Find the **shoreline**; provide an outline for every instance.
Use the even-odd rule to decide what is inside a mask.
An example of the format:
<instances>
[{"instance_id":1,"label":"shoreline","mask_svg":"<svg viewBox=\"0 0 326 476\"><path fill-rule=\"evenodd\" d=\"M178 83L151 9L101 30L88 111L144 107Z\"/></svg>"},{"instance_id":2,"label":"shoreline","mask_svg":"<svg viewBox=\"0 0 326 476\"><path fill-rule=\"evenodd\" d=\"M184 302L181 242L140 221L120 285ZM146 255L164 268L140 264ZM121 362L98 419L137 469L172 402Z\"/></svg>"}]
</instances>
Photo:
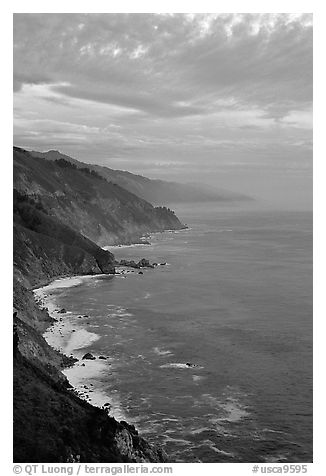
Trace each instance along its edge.
<instances>
[{"instance_id":1,"label":"shoreline","mask_svg":"<svg viewBox=\"0 0 326 476\"><path fill-rule=\"evenodd\" d=\"M85 281L108 276L124 277L125 268L117 266L116 270L121 268L119 273L83 275L61 275L42 282L36 287L31 288L37 305L46 309L51 320L42 334L48 345L69 358L73 358L74 362L61 370L62 374L66 377L78 397L92 405L106 410L110 416L119 421L123 420L129 422L129 418L125 414L117 396L118 390L114 389L111 393L103 392L100 387L95 388L96 377L105 372L109 380L113 361L109 354L100 360L98 355L95 360L81 359L88 352L88 348L92 343L101 338L98 334L86 330L83 324L88 316L83 315L83 310L77 316L68 309L64 312L58 312L58 306L51 291L62 288L78 286ZM131 247L153 246L153 242L112 245L101 248L107 250ZM178 233L191 230L191 227L185 227L179 230L167 230L152 233L145 237L151 239L157 235L161 235L165 233ZM133 420L130 424L137 424Z\"/></svg>"},{"instance_id":2,"label":"shoreline","mask_svg":"<svg viewBox=\"0 0 326 476\"><path fill-rule=\"evenodd\" d=\"M188 226L184 226L183 228L177 229L168 229L161 231L152 232L145 236L143 241L132 243L109 245L102 246L102 249L106 251L110 251L112 252L116 249L132 248L153 246L156 242L148 241L153 239L153 236L155 239L155 235L161 235L165 233L174 234L182 233L183 232L192 230L192 227Z\"/></svg>"},{"instance_id":3,"label":"shoreline","mask_svg":"<svg viewBox=\"0 0 326 476\"><path fill-rule=\"evenodd\" d=\"M92 343L102 337L94 332L89 332L82 324L88 316L75 315L68 309L64 312L58 312L55 296L52 295L51 290L78 286L85 281L104 276L102 273L95 275L82 275L59 277L44 286L33 289L34 297L37 305L47 308L48 314L52 320L42 335L49 346L58 351L63 355L74 358L75 362L61 370L78 397L92 405L106 410L110 416L119 421L128 421L115 391L109 394L95 387L96 378L102 373L110 375L113 359L108 355L101 359L97 355L95 360L81 358L87 353L87 349Z\"/></svg>"}]
</instances>

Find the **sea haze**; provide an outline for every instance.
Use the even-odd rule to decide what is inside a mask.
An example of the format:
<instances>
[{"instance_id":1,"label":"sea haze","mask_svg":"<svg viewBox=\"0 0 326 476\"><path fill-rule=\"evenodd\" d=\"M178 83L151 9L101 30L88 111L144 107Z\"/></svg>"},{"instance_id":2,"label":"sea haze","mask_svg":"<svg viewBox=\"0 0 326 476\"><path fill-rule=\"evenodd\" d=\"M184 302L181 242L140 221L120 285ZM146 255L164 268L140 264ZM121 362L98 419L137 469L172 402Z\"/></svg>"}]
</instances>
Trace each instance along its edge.
<instances>
[{"instance_id":1,"label":"sea haze","mask_svg":"<svg viewBox=\"0 0 326 476\"><path fill-rule=\"evenodd\" d=\"M54 334L68 352L80 358L87 352L109 359L86 364L84 377L73 381L81 391L84 384L90 389L89 398L97 392L112 404L112 414L134 424L148 440L163 445L172 462L240 462L265 461L312 462L312 212L261 210L254 201L240 206L209 204L175 206L176 214L190 227L185 231L157 233L151 237L152 246L113 248L116 258L147 259L165 265L143 271L143 275L138 274L138 270L114 277L100 276L75 282L76 286L53 288L47 297L70 312L62 315L60 326L66 325L86 338L73 341L73 332L60 336L59 330L51 329L46 335L50 342Z\"/></svg>"}]
</instances>

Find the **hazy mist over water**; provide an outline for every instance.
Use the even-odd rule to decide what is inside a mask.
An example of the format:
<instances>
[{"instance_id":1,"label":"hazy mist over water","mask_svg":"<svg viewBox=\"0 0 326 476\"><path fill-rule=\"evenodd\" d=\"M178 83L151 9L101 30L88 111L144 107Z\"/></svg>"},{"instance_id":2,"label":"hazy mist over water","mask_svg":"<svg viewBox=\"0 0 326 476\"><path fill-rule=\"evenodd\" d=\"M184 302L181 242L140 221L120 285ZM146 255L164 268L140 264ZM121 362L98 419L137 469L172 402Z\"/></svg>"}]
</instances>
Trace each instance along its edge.
<instances>
[{"instance_id":1,"label":"hazy mist over water","mask_svg":"<svg viewBox=\"0 0 326 476\"><path fill-rule=\"evenodd\" d=\"M299 211L277 211L267 207L258 207L256 201L240 205L198 204L176 206L177 215L189 225L189 230L152 235L152 246L113 248L116 258L148 258L151 262L168 263L140 275L136 272L114 277L95 277L75 287L54 290L53 295L59 305L72 312L67 318L77 330L81 327L98 335L100 339L72 352L79 358L87 351L110 356L110 362L101 373L88 377L94 388L106 393L114 412L134 424L149 440L161 443L173 461L258 461L283 461L292 462L312 460L312 213ZM89 315L88 324L75 317L81 313Z\"/></svg>"}]
</instances>

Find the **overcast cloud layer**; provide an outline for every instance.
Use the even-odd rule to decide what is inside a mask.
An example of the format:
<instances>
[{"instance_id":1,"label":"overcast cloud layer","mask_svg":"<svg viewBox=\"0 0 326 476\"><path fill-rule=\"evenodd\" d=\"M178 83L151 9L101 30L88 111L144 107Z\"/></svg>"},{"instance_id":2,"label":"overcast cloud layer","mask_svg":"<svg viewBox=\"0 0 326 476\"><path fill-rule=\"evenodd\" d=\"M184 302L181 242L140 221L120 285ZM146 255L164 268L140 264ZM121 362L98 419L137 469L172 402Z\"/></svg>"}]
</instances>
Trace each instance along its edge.
<instances>
[{"instance_id":1,"label":"overcast cloud layer","mask_svg":"<svg viewBox=\"0 0 326 476\"><path fill-rule=\"evenodd\" d=\"M182 181L200 181L267 198L277 197L283 200L307 204L311 197L312 139L312 15L204 14L14 14L14 143L25 148L40 150L56 149L82 160L128 170L153 177Z\"/></svg>"}]
</instances>

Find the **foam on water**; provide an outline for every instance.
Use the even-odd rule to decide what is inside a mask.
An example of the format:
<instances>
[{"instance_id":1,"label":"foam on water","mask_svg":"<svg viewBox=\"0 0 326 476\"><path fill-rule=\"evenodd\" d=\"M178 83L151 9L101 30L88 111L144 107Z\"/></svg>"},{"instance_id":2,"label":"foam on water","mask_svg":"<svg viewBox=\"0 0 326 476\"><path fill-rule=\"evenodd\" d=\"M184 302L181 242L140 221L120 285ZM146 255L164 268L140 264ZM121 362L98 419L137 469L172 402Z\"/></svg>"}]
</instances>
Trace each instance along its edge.
<instances>
[{"instance_id":1,"label":"foam on water","mask_svg":"<svg viewBox=\"0 0 326 476\"><path fill-rule=\"evenodd\" d=\"M198 382L204 379L206 377L195 375L192 376L194 382Z\"/></svg>"},{"instance_id":2,"label":"foam on water","mask_svg":"<svg viewBox=\"0 0 326 476\"><path fill-rule=\"evenodd\" d=\"M112 358L107 361L97 360L84 360L82 363L78 362L73 366L63 371L70 383L78 392L81 398L86 400L93 405L99 407L103 407L106 403L110 403L109 414L118 420L126 420L126 415L122 408L118 394L114 391L108 395L107 391L101 390L99 381L97 380L103 377L107 379L110 371L110 366L112 362Z\"/></svg>"},{"instance_id":3,"label":"foam on water","mask_svg":"<svg viewBox=\"0 0 326 476\"><path fill-rule=\"evenodd\" d=\"M77 359L81 359L85 349L92 345L96 341L100 340L102 336L86 329L82 320L77 319L83 312L76 314L69 310L58 314L57 309L57 301L61 295L52 292L58 291L88 283L95 282L97 278L103 275L81 276L58 279L46 286L34 290L34 294L40 305L47 307L50 316L56 321L42 334L49 345L67 355L71 355ZM118 394L114 389L108 396L107 389L100 389L100 380L108 377L113 360L111 357L104 360L80 360L71 367L62 370L70 383L78 392L79 396L95 406L101 407L106 403L110 403L109 414L119 420L127 420L126 415L122 408ZM109 308L114 310L108 317L118 317L122 320L133 316L121 306L110 305ZM91 328L100 328L98 324L93 324ZM91 314L93 308L89 307L87 311ZM83 317L91 318L88 315Z\"/></svg>"},{"instance_id":4,"label":"foam on water","mask_svg":"<svg viewBox=\"0 0 326 476\"><path fill-rule=\"evenodd\" d=\"M197 401L197 404L202 405L203 403L207 404L212 407L216 410L216 416L210 419L211 422L215 424L220 424L224 422L239 422L244 418L249 416L250 414L247 407L243 402L245 395L241 394L238 391L228 388L227 387L226 392L227 392L223 400L210 394L202 394L200 401Z\"/></svg>"},{"instance_id":5,"label":"foam on water","mask_svg":"<svg viewBox=\"0 0 326 476\"><path fill-rule=\"evenodd\" d=\"M153 349L154 353L160 356L165 356L172 355L172 352L169 350L165 350L158 347L154 347Z\"/></svg>"},{"instance_id":6,"label":"foam on water","mask_svg":"<svg viewBox=\"0 0 326 476\"><path fill-rule=\"evenodd\" d=\"M79 329L75 331L77 332L72 333L72 334L65 348L63 349L65 353L72 353L73 351L82 349L89 346L92 343L100 339L102 337L101 336L92 332L90 332L84 329Z\"/></svg>"},{"instance_id":7,"label":"foam on water","mask_svg":"<svg viewBox=\"0 0 326 476\"><path fill-rule=\"evenodd\" d=\"M103 276L101 275L87 275L83 276L79 276L69 277L57 279L45 286L34 290L34 293L41 292L45 293L48 291L56 289L73 287L81 284L86 281L95 279Z\"/></svg>"},{"instance_id":8,"label":"foam on water","mask_svg":"<svg viewBox=\"0 0 326 476\"><path fill-rule=\"evenodd\" d=\"M200 365L194 364L187 365L187 363L176 363L172 362L174 363L167 363L160 366L160 368L166 368L183 369L187 369L189 370L193 368L200 369L204 368Z\"/></svg>"},{"instance_id":9,"label":"foam on water","mask_svg":"<svg viewBox=\"0 0 326 476\"><path fill-rule=\"evenodd\" d=\"M132 248L136 248L143 247L151 246L151 243L134 243L136 244L122 245L107 245L101 248L106 251L110 251L114 252L118 249Z\"/></svg>"}]
</instances>

